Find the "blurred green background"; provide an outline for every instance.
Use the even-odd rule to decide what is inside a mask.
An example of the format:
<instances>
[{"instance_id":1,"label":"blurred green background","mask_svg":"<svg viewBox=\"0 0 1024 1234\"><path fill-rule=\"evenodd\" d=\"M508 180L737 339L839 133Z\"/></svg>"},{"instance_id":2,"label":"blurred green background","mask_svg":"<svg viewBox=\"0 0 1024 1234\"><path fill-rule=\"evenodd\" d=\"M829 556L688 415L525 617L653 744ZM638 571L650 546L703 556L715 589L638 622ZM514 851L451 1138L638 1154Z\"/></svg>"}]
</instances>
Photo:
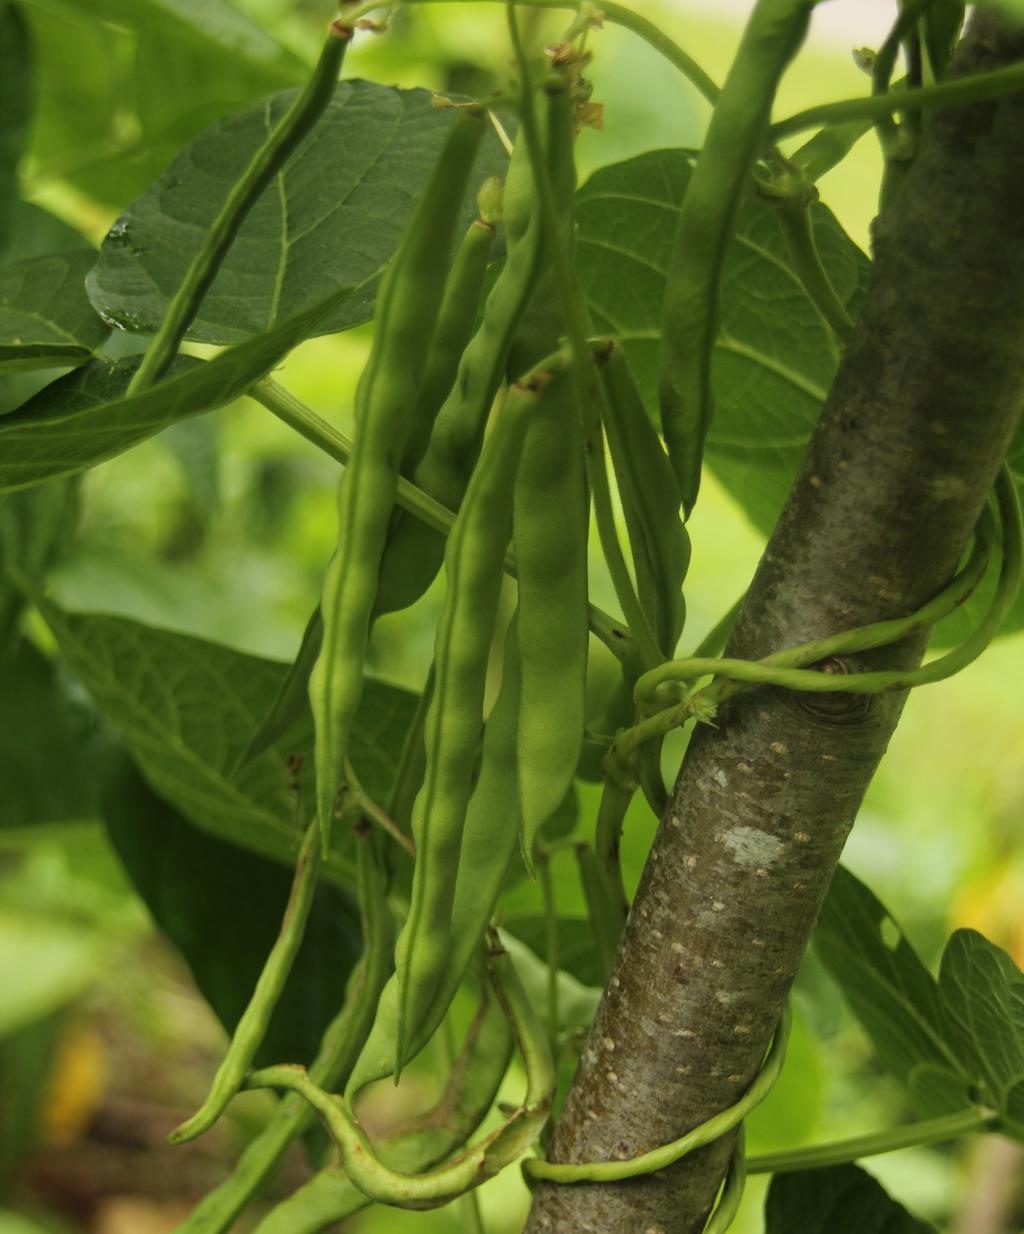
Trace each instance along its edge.
<instances>
[{"instance_id":1,"label":"blurred green background","mask_svg":"<svg viewBox=\"0 0 1024 1234\"><path fill-rule=\"evenodd\" d=\"M224 1039L178 955L157 936L94 818L0 831L0 1233L158 1234L173 1229L200 1193L220 1179L267 1107L265 1096L241 1098L216 1132L186 1149L169 1150L163 1136L202 1095ZM292 657L333 545L335 466L261 410L245 400L219 413L186 423L85 476L77 544L52 581L56 596L71 608L120 613L283 660ZM1018 836L1024 784L1024 707L1019 636L999 642L967 674L914 695L862 812L845 858L890 906L925 955L934 958L951 926L973 925L1024 961L1024 856ZM143 48L132 31L40 2L48 32L40 41L40 100L22 180L25 194L98 243L109 224L191 133L225 109L215 90L148 101L153 126L140 136L125 106ZM897 1088L873 1067L865 1040L812 958L800 979L801 1024L782 1086L754 1121L752 1145L764 1148L870 1130L907 1115ZM699 144L707 109L693 90L634 36L608 27L592 37L594 99L604 104L604 129L585 132L579 142L580 176L649 148ZM441 91L488 92L507 75L508 57L500 8L462 4L403 13L386 38L362 35L347 62L345 75ZM955 1234L999 1234L1003 1226L983 1225L972 1207L1021 1166L1020 1151L994 1139L969 1151L917 1150L872 1162L870 1168L909 1206ZM710 477L690 526L694 548L684 645L693 646L746 585L762 547L760 537ZM849 51L877 41L893 16L891 3L836 3L819 7L811 42L783 87L780 112L866 89ZM307 343L289 358L278 378L336 426L349 432L353 390L367 349L366 330ZM724 74L746 4L637 4L716 74ZM372 654L375 673L419 689L439 599L438 587L415 610L380 623ZM822 185L822 195L857 242L866 247L880 170L871 136ZM237 5L307 61L317 46L326 0L237 0ZM365 1234L468 1230L459 1205L428 1215L372 1210L350 1223ZM511 1171L483 1188L480 1200L486 1231L504 1234L520 1229L528 1196ZM625 857L629 879L637 878L654 823L638 805L628 827ZM583 909L569 855L556 859L561 912L582 917ZM509 908L510 922L540 912L536 885L523 884ZM754 1182L737 1231L758 1232L761 1188ZM16 736L17 701L0 699L5 741ZM534 36L553 38L565 21L545 15ZM305 1176L298 1154L282 1176L284 1188ZM611 604L611 592L595 560L596 599ZM584 790L581 826L593 817L594 795ZM66 129L69 106L80 113L80 132ZM184 120L183 97L200 98Z\"/></svg>"}]
</instances>

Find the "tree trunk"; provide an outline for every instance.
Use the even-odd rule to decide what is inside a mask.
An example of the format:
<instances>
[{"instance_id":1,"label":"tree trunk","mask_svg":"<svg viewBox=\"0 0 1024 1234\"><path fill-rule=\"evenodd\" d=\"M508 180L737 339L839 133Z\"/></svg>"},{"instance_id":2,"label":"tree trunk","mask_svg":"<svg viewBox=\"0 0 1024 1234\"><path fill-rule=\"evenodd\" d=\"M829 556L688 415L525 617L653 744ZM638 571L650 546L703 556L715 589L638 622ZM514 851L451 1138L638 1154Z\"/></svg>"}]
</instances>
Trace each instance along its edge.
<instances>
[{"instance_id":1,"label":"tree trunk","mask_svg":"<svg viewBox=\"0 0 1024 1234\"><path fill-rule=\"evenodd\" d=\"M897 203L875 227L873 279L859 325L837 376L790 498L757 572L727 654L747 658L916 609L950 580L1014 431L1024 389L1024 94L935 114ZM804 695L758 687L721 709L717 728L701 727L693 737L645 869L618 956L550 1148L553 1161L627 1158L673 1139L737 1100L756 1074L859 805L900 715L906 696ZM726 1140L650 1177L622 1184L538 1185L528 1234L699 1234L731 1153ZM1024 34L985 13L975 18L958 54L956 72L982 71L1024 57ZM829 666L835 671L907 667L919 663L926 640L915 638Z\"/></svg>"}]
</instances>

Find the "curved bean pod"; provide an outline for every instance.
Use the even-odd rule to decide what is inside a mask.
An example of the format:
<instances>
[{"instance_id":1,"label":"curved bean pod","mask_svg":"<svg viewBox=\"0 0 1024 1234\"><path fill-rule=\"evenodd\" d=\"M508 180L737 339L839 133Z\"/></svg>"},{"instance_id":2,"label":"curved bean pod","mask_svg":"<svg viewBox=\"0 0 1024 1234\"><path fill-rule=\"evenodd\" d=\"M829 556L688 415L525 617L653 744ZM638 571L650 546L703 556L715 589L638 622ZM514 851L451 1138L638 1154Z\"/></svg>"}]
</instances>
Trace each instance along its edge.
<instances>
[{"instance_id":1,"label":"curved bean pod","mask_svg":"<svg viewBox=\"0 0 1024 1234\"><path fill-rule=\"evenodd\" d=\"M397 1072L407 1059L410 1040L432 1000L440 976L447 964L451 934L452 898L480 734L487 667L499 599L505 551L511 531L513 486L529 421L551 377L538 372L524 384L512 387L471 479L464 502L446 547L445 562L447 589L435 639L435 687L425 724L426 775L414 806L412 827L417 849L410 908L396 951L398 989Z\"/></svg>"},{"instance_id":2,"label":"curved bean pod","mask_svg":"<svg viewBox=\"0 0 1024 1234\"><path fill-rule=\"evenodd\" d=\"M480 450L489 412L505 372L510 346L540 273L543 256L543 227L534 212L524 218L525 196L517 186L530 171L519 152L522 142L515 142L503 199L503 214L506 236L521 235L521 242L510 244L506 262L487 298L480 325L463 352L454 383L435 420L427 448L414 473L414 484L450 509L458 510ZM388 612L409 606L422 596L438 572L444 557L443 538L414 518L399 518L390 535L380 568L380 594Z\"/></svg>"},{"instance_id":3,"label":"curved bean pod","mask_svg":"<svg viewBox=\"0 0 1024 1234\"><path fill-rule=\"evenodd\" d=\"M483 129L482 119L467 113L456 122L398 252L382 281L374 346L356 396L357 433L352 455L339 486L339 539L325 578L321 604L324 626L323 642L309 685L316 732L317 805L323 846L326 850L352 722L362 691L363 667L370 620L377 591L378 571L394 503L409 425L436 318L436 308L447 274L447 259L456 218Z\"/></svg>"},{"instance_id":4,"label":"curved bean pod","mask_svg":"<svg viewBox=\"0 0 1024 1234\"><path fill-rule=\"evenodd\" d=\"M252 996L236 1027L226 1055L216 1073L209 1095L196 1113L170 1133L169 1139L174 1144L182 1144L198 1137L213 1126L238 1091L266 1032L300 946L313 902L320 859L316 823L309 826L298 856L292 888L282 921L281 930L268 956Z\"/></svg>"},{"instance_id":5,"label":"curved bean pod","mask_svg":"<svg viewBox=\"0 0 1024 1234\"><path fill-rule=\"evenodd\" d=\"M780 77L804 39L814 0L757 0L727 78L716 102L704 144L687 187L668 270L662 329L659 392L662 427L687 516L692 509L698 491L704 442L712 415L710 379L712 353L718 330L719 285L725 256L734 231L737 213L753 164L766 144L772 104Z\"/></svg>"},{"instance_id":6,"label":"curved bean pod","mask_svg":"<svg viewBox=\"0 0 1024 1234\"><path fill-rule=\"evenodd\" d=\"M522 854L532 872L534 843L542 825L558 809L574 777L583 737L589 633L587 621L588 584L587 553L589 518L582 432L570 377L559 373L545 391L529 424L514 496L513 536L518 578L518 642L521 664L521 686L518 730L519 792Z\"/></svg>"},{"instance_id":7,"label":"curved bean pod","mask_svg":"<svg viewBox=\"0 0 1024 1234\"><path fill-rule=\"evenodd\" d=\"M312 1082L327 1088L344 1083L367 1037L381 993L391 971L394 934L393 919L386 903L386 875L377 855L372 833L356 835L359 896L364 947L363 955L350 980L343 1007L328 1026L309 1074ZM226 1234L246 1205L255 1197L281 1161L290 1144L312 1124L316 1115L300 1097L288 1096L277 1107L262 1130L248 1143L232 1173L197 1204L175 1234Z\"/></svg>"},{"instance_id":8,"label":"curved bean pod","mask_svg":"<svg viewBox=\"0 0 1024 1234\"><path fill-rule=\"evenodd\" d=\"M513 1046L512 1030L500 1004L485 986L482 1003L451 1071L445 1090L432 1108L388 1132L376 1145L377 1155L389 1168L407 1174L428 1170L462 1147L475 1133L490 1110L507 1071ZM253 1234L314 1234L364 1209L371 1200L351 1182L342 1168L330 1165L278 1205L260 1223Z\"/></svg>"},{"instance_id":9,"label":"curved bean pod","mask_svg":"<svg viewBox=\"0 0 1024 1234\"><path fill-rule=\"evenodd\" d=\"M247 1087L278 1087L299 1093L314 1107L341 1153L343 1166L350 1180L370 1199L398 1207L421 1210L440 1206L487 1180L523 1153L535 1139L549 1116L556 1076L545 1033L505 951L492 949L488 964L495 992L512 1026L527 1072L527 1091L521 1104L510 1114L500 1128L438 1170L415 1174L405 1173L383 1163L343 1100L324 1092L312 1083L301 1068L289 1066L270 1067L250 1074Z\"/></svg>"},{"instance_id":10,"label":"curved bean pod","mask_svg":"<svg viewBox=\"0 0 1024 1234\"><path fill-rule=\"evenodd\" d=\"M420 390L403 464L403 474L412 475L426 448L435 418L454 384L461 357L475 330L497 224L501 221L501 184L496 178L491 178L481 189L477 197L478 215L468 228L453 261L437 316L437 324L420 385ZM383 607L378 596L378 611L390 611Z\"/></svg>"},{"instance_id":11,"label":"curved bean pod","mask_svg":"<svg viewBox=\"0 0 1024 1234\"><path fill-rule=\"evenodd\" d=\"M480 773L468 806L459 855L452 905L450 942L446 962L428 1010L415 1031L408 1051L409 1058L418 1054L439 1027L479 949L519 841L517 733L519 711L520 667L515 616L507 631L500 693L485 727ZM346 1094L351 1101L366 1084L392 1074L396 1051L398 1004L398 982L392 978L382 995L374 1025L352 1075Z\"/></svg>"}]
</instances>

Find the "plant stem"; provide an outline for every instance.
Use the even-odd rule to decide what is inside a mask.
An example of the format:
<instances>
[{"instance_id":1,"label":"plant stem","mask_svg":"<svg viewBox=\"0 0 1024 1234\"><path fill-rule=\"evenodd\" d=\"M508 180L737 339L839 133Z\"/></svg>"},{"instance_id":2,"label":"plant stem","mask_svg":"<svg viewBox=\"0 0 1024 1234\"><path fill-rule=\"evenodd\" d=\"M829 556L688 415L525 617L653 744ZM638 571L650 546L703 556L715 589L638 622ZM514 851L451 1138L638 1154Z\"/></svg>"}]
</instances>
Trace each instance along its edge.
<instances>
[{"instance_id":1,"label":"plant stem","mask_svg":"<svg viewBox=\"0 0 1024 1234\"><path fill-rule=\"evenodd\" d=\"M850 338L854 324L838 295L823 265L815 241L808 206L800 202L783 202L778 204L777 215L793 268L810 298L834 333L844 342Z\"/></svg>"},{"instance_id":2,"label":"plant stem","mask_svg":"<svg viewBox=\"0 0 1024 1234\"><path fill-rule=\"evenodd\" d=\"M877 118L894 112L918 109L937 109L993 99L1021 89L1024 85L1024 63L1018 62L997 69L975 73L921 88L838 101L808 108L772 125L768 135L770 142L777 142L793 134L813 127L835 125L860 120L874 122Z\"/></svg>"},{"instance_id":3,"label":"plant stem","mask_svg":"<svg viewBox=\"0 0 1024 1234\"><path fill-rule=\"evenodd\" d=\"M171 363L185 334L248 214L266 187L313 128L332 99L351 33L347 26L335 25L331 29L310 80L255 153L246 169L234 183L172 299L162 322L128 388L128 395L140 393L159 379Z\"/></svg>"},{"instance_id":4,"label":"plant stem","mask_svg":"<svg viewBox=\"0 0 1024 1234\"><path fill-rule=\"evenodd\" d=\"M866 1157L880 1155L907 1148L942 1142L970 1133L994 1129L993 1114L972 1109L852 1138L775 1153L748 1157L746 1170L751 1174L780 1173L850 1163Z\"/></svg>"}]
</instances>

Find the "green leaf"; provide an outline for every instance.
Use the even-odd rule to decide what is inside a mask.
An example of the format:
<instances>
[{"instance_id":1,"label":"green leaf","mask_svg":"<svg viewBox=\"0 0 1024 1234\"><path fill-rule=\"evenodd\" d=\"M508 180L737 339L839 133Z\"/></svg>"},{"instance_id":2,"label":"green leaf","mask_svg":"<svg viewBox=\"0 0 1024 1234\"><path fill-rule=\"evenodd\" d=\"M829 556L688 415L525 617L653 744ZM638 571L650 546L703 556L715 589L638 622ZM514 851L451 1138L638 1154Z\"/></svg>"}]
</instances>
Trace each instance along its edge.
<instances>
[{"instance_id":1,"label":"green leaf","mask_svg":"<svg viewBox=\"0 0 1024 1234\"><path fill-rule=\"evenodd\" d=\"M934 1227L917 1219L888 1195L877 1181L857 1166L849 1165L777 1175L773 1178L767 1196L765 1211L765 1234L909 1234L936 1234Z\"/></svg>"},{"instance_id":2,"label":"green leaf","mask_svg":"<svg viewBox=\"0 0 1024 1234\"><path fill-rule=\"evenodd\" d=\"M198 826L229 843L287 865L294 864L304 821L311 811L312 727L308 719L276 746L234 771L256 725L276 695L288 667L193 637L156 629L125 618L67 613L46 600L38 604L70 669L88 691L97 709L118 732L151 788ZM417 698L403 690L369 679L357 717L350 756L363 787L377 800L385 800ZM334 850L325 863L325 874L336 881L348 882L353 868L346 854L346 829L338 827Z\"/></svg>"},{"instance_id":3,"label":"green leaf","mask_svg":"<svg viewBox=\"0 0 1024 1234\"><path fill-rule=\"evenodd\" d=\"M26 23L20 7L11 0L0 0L0 253L6 247L11 226L12 207L17 198L17 172L31 109L32 59Z\"/></svg>"},{"instance_id":4,"label":"green leaf","mask_svg":"<svg viewBox=\"0 0 1024 1234\"><path fill-rule=\"evenodd\" d=\"M11 661L0 666L0 782L5 786L0 798L0 831L43 823L87 820L96 817L96 792L86 742L94 725L85 707L71 697L54 664L29 642L23 642Z\"/></svg>"},{"instance_id":5,"label":"green leaf","mask_svg":"<svg viewBox=\"0 0 1024 1234\"><path fill-rule=\"evenodd\" d=\"M73 480L59 480L19 493L0 494L0 665L16 641L19 618L26 600L17 580L40 581L54 564L64 556L71 543L78 517L78 483Z\"/></svg>"},{"instance_id":6,"label":"green leaf","mask_svg":"<svg viewBox=\"0 0 1024 1234\"><path fill-rule=\"evenodd\" d=\"M102 799L108 834L133 883L163 934L182 951L200 990L227 1029L233 1031L250 998L265 959L275 940L291 886L291 875L279 865L235 847L192 825L178 811L152 792L127 755L120 750L110 758L103 778ZM334 886L318 888L301 946L254 1065L288 1060L307 1064L313 1057L324 1029L344 1000L345 985L361 949L358 910L351 898Z\"/></svg>"},{"instance_id":7,"label":"green leaf","mask_svg":"<svg viewBox=\"0 0 1024 1234\"><path fill-rule=\"evenodd\" d=\"M715 412L705 455L707 463L761 530L768 532L777 519L838 364L839 350L833 335L792 270L773 207L751 196L743 205L723 274L720 335L715 351L712 375ZM661 310L666 268L694 156L687 150L660 150L597 171L577 195L579 277L597 329L621 337L650 412L655 412ZM813 232L825 267L840 298L855 317L870 265L824 205L812 207Z\"/></svg>"},{"instance_id":8,"label":"green leaf","mask_svg":"<svg viewBox=\"0 0 1024 1234\"><path fill-rule=\"evenodd\" d=\"M1024 975L1009 955L974 930L957 930L947 943L940 966L939 989L943 1022L969 1073L985 1082L990 1100L1000 1109L1005 1109L1009 1091L1024 1078Z\"/></svg>"},{"instance_id":9,"label":"green leaf","mask_svg":"<svg viewBox=\"0 0 1024 1234\"><path fill-rule=\"evenodd\" d=\"M961 1073L958 1056L947 1041L937 985L892 917L873 893L844 867L837 869L814 936L819 956L840 987L853 1012L867 1032L883 1065L906 1084L913 1070L925 1063Z\"/></svg>"},{"instance_id":10,"label":"green leaf","mask_svg":"<svg viewBox=\"0 0 1024 1234\"><path fill-rule=\"evenodd\" d=\"M587 918L560 917L558 921L559 949L558 954L559 968L586 986L600 988L604 983L601 961L595 948L593 931ZM506 929L539 956L544 956L546 948L546 923L544 917L537 914L508 912L504 919Z\"/></svg>"},{"instance_id":11,"label":"green leaf","mask_svg":"<svg viewBox=\"0 0 1024 1234\"><path fill-rule=\"evenodd\" d=\"M97 200L121 207L147 188L166 167L179 149L207 124L265 94L300 82L307 73L304 65L224 0L179 2L171 0L25 0L37 62L36 110L30 148L38 175L65 180Z\"/></svg>"},{"instance_id":12,"label":"green leaf","mask_svg":"<svg viewBox=\"0 0 1024 1234\"><path fill-rule=\"evenodd\" d=\"M26 259L0 267L0 371L76 366L85 363L107 338L110 330L93 308L85 292L84 279L97 258L93 249Z\"/></svg>"},{"instance_id":13,"label":"green leaf","mask_svg":"<svg viewBox=\"0 0 1024 1234\"><path fill-rule=\"evenodd\" d=\"M5 259L10 261L49 256L58 253L69 253L80 249L88 242L81 234L58 217L36 205L22 201L13 202L11 228L6 249L0 244L0 251Z\"/></svg>"},{"instance_id":14,"label":"green leaf","mask_svg":"<svg viewBox=\"0 0 1024 1234\"><path fill-rule=\"evenodd\" d=\"M907 1082L911 1104L921 1117L927 1119L954 1113L968 1109L973 1104L970 1080L962 1073L956 1073L948 1068L930 1064L920 1064L910 1071Z\"/></svg>"},{"instance_id":15,"label":"green leaf","mask_svg":"<svg viewBox=\"0 0 1024 1234\"><path fill-rule=\"evenodd\" d=\"M29 486L43 480L80 471L113 456L163 430L176 421L224 406L242 394L294 347L318 328L324 317L350 296L350 288L340 289L253 339L227 350L208 363L179 356L167 379L141 393L129 396L126 390L140 359L121 361L95 360L50 385L16 411L0 419L0 491Z\"/></svg>"},{"instance_id":16,"label":"green leaf","mask_svg":"<svg viewBox=\"0 0 1024 1234\"><path fill-rule=\"evenodd\" d=\"M340 282L353 286L356 293L319 324L318 333L330 333L370 319L378 278L395 251L456 114L435 107L427 90L397 90L357 80L341 81L321 122L250 212L186 337L212 343L238 343L314 303ZM100 260L89 279L89 292L99 313L123 329L145 332L154 330L229 189L294 96L287 91L213 125L181 153L164 175L118 219L102 245ZM506 157L493 133L483 143L474 179L479 182L505 167ZM467 225L473 208L472 193L464 206Z\"/></svg>"}]
</instances>

